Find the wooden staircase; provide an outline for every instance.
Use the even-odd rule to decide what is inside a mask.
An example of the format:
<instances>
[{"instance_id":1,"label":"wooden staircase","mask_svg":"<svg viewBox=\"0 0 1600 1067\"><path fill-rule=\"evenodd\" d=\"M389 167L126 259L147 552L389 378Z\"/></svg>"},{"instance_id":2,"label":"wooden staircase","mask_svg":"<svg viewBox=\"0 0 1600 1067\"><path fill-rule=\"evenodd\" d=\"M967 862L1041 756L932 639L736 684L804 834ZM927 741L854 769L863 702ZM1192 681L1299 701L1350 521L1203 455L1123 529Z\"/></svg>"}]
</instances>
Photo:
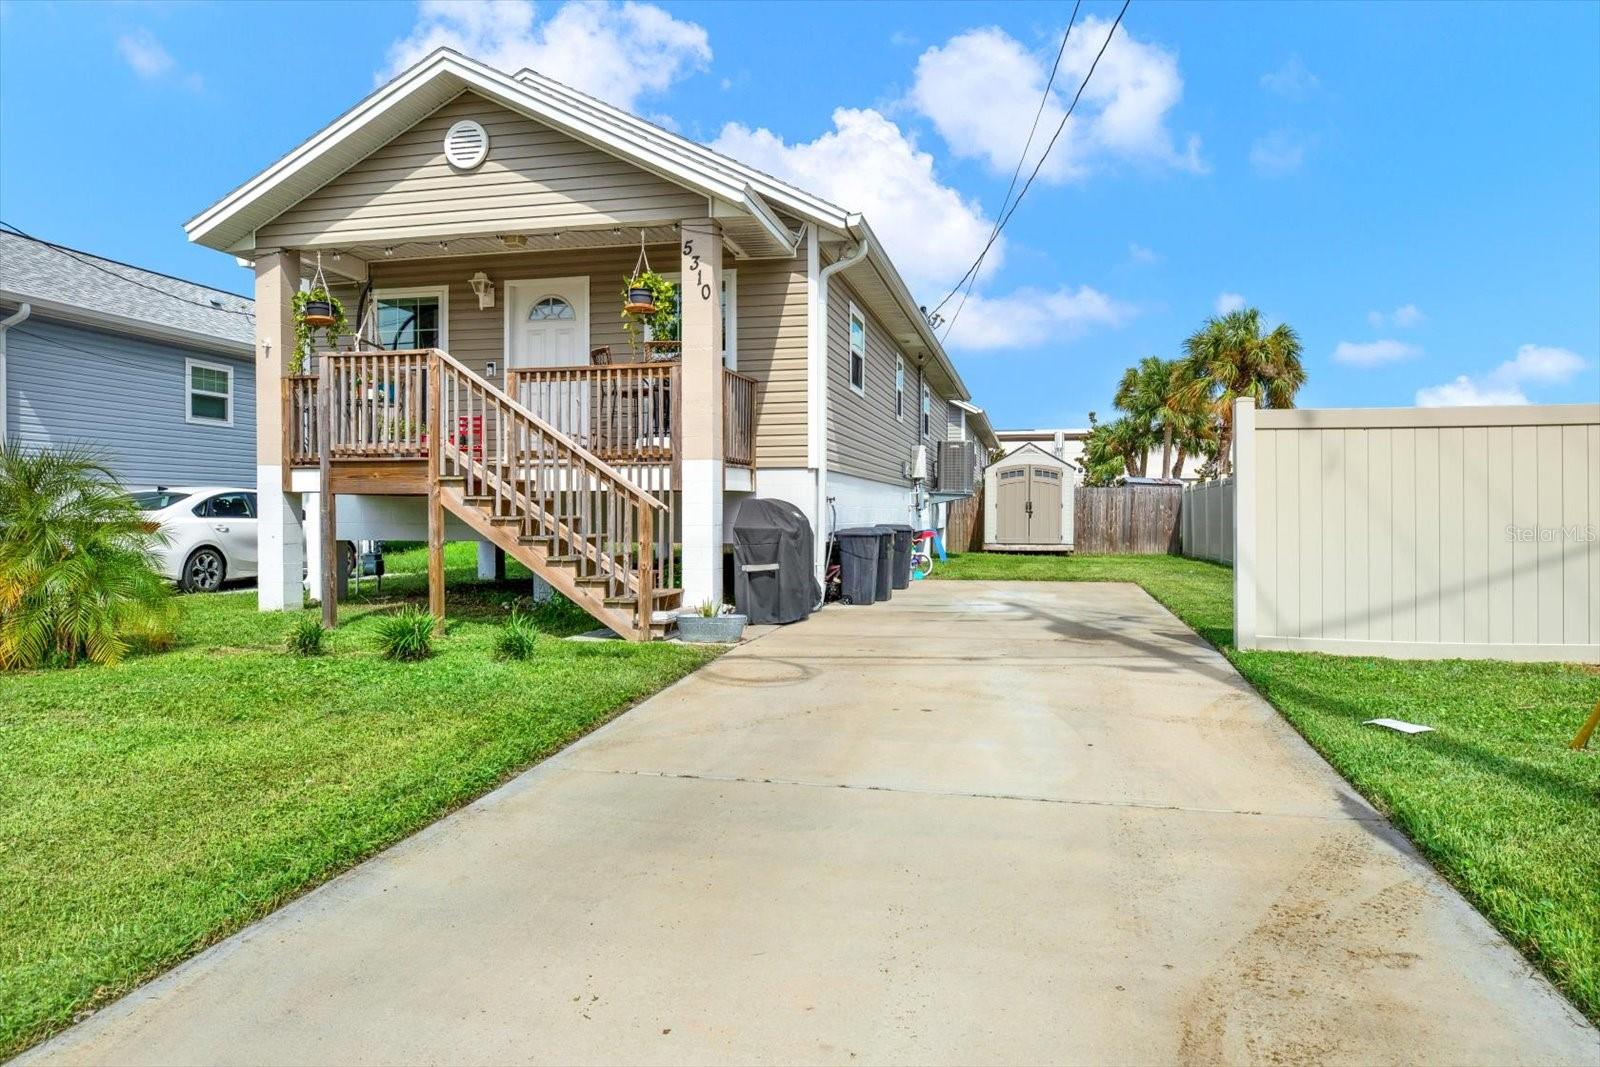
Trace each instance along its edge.
<instances>
[{"instance_id":1,"label":"wooden staircase","mask_svg":"<svg viewBox=\"0 0 1600 1067\"><path fill-rule=\"evenodd\" d=\"M673 625L682 591L671 587L674 568L671 512L666 502L646 491L570 437L443 351L324 353L320 362L316 436L327 486L331 463L377 460L427 466L430 611L443 620L443 514L449 512L623 638L644 642L663 635ZM324 533L331 540L333 492L324 492ZM331 599L325 595L325 619L331 620Z\"/></svg>"},{"instance_id":2,"label":"wooden staircase","mask_svg":"<svg viewBox=\"0 0 1600 1067\"><path fill-rule=\"evenodd\" d=\"M431 441L442 441L442 448L429 448L430 506L444 508L622 637L643 642L662 635L673 623L682 591L663 587L660 578L672 551L671 532L659 521L666 505L445 352L430 353L429 380L439 383L427 398ZM446 434L445 427L470 427L469 433Z\"/></svg>"}]
</instances>

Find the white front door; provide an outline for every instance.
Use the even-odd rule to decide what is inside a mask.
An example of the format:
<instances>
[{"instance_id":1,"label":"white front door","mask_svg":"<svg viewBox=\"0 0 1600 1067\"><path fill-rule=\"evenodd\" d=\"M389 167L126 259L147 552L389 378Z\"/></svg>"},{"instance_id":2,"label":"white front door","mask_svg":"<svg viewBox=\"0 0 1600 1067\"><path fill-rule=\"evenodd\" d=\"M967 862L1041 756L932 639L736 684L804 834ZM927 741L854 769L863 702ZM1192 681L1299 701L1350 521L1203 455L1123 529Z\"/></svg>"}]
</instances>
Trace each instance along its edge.
<instances>
[{"instance_id":1,"label":"white front door","mask_svg":"<svg viewBox=\"0 0 1600 1067\"><path fill-rule=\"evenodd\" d=\"M507 281L506 366L511 367L564 366L585 366L589 364L589 277Z\"/></svg>"}]
</instances>

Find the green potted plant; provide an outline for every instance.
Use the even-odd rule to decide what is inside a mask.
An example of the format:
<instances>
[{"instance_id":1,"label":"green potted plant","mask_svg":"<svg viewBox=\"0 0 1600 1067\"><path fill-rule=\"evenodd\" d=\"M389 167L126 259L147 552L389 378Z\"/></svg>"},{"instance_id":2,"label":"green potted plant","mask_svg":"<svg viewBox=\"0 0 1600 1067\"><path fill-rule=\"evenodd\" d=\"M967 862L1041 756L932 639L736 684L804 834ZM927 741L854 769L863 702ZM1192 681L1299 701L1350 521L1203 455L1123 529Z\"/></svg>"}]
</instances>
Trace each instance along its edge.
<instances>
[{"instance_id":1,"label":"green potted plant","mask_svg":"<svg viewBox=\"0 0 1600 1067\"><path fill-rule=\"evenodd\" d=\"M647 267L626 280L622 295L624 302L621 318L632 350L636 357L641 353L647 326L652 337L659 340L677 337L679 316L676 285Z\"/></svg>"},{"instance_id":2,"label":"green potted plant","mask_svg":"<svg viewBox=\"0 0 1600 1067\"><path fill-rule=\"evenodd\" d=\"M747 616L735 613L729 606L713 600L708 600L681 614L676 619L679 638L688 643L735 643L740 640L747 621Z\"/></svg>"},{"instance_id":3,"label":"green potted plant","mask_svg":"<svg viewBox=\"0 0 1600 1067\"><path fill-rule=\"evenodd\" d=\"M294 294L293 309L296 332L296 346L289 373L303 373L317 348L317 336L322 335L324 349L331 350L337 347L339 338L348 332L348 323L342 303L320 284Z\"/></svg>"}]
</instances>

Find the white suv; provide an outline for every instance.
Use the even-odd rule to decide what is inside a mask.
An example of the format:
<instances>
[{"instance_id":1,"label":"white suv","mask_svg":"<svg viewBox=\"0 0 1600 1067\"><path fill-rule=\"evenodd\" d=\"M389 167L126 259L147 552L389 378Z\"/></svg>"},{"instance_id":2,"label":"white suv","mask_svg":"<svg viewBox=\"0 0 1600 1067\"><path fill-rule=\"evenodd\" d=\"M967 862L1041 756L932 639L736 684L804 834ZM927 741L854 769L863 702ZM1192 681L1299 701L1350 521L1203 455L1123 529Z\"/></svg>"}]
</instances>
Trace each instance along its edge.
<instances>
[{"instance_id":1,"label":"white suv","mask_svg":"<svg viewBox=\"0 0 1600 1067\"><path fill-rule=\"evenodd\" d=\"M159 525L170 536L170 545L157 550L165 574L188 592L208 592L218 590L224 581L255 577L257 570L257 496L256 491L229 487L174 487L130 494L152 523Z\"/></svg>"}]
</instances>

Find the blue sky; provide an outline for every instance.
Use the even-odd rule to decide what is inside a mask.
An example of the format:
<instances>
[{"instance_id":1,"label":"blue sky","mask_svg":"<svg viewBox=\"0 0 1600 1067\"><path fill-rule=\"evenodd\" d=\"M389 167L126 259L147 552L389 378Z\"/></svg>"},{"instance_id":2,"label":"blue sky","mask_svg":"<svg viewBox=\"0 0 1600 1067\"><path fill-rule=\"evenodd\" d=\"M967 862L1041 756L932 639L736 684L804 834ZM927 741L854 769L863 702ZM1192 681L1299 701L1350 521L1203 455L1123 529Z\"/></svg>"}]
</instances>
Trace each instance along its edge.
<instances>
[{"instance_id":1,"label":"blue sky","mask_svg":"<svg viewBox=\"0 0 1600 1067\"><path fill-rule=\"evenodd\" d=\"M1145 354L1176 355L1184 337L1219 307L1242 301L1301 332L1310 376L1303 405L1387 406L1474 400L1600 401L1600 4L1386 5L1158 4L1135 0L1080 109L1009 226L949 341L976 400L1003 426L1082 424L1089 409L1105 413L1120 369ZM388 69L442 40L494 62L535 65L866 212L920 296L936 304L988 235L1072 5L1068 4L801 4L774 20L769 5L359 4L52 4L9 1L0 6L0 218L35 235L241 292L251 283L229 257L186 244L180 225L367 93ZM1118 5L1088 0L1061 75L1074 89Z\"/></svg>"}]
</instances>

